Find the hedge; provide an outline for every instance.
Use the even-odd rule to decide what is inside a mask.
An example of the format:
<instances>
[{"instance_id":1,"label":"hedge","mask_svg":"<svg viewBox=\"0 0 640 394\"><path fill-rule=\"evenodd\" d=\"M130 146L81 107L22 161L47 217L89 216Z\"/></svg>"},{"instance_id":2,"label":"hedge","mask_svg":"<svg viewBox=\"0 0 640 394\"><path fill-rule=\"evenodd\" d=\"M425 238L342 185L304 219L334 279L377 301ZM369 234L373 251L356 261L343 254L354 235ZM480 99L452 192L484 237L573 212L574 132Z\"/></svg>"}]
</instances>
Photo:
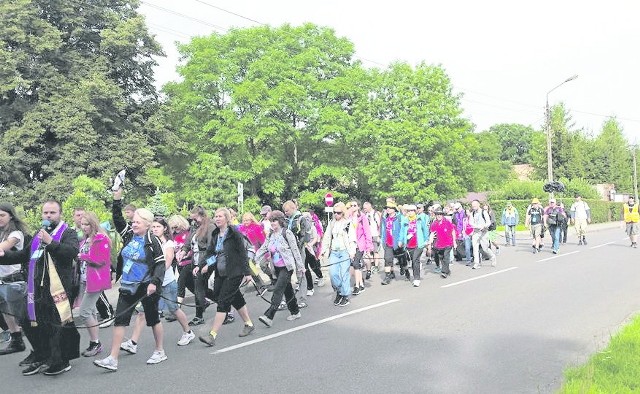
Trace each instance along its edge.
<instances>
[{"instance_id":1,"label":"hedge","mask_svg":"<svg viewBox=\"0 0 640 394\"><path fill-rule=\"evenodd\" d=\"M619 202L604 201L596 199L582 199L589 205L591 212L592 223L601 223L622 220L622 208L625 203ZM532 200L493 200L488 202L496 214L496 219L498 226L501 222L501 218L502 212L506 206L507 202L511 202L518 211L520 218L520 223L524 223L526 210ZM575 199L571 198L556 198L558 203L563 202L567 211L569 210ZM542 207L547 205L548 201L545 197L540 199Z\"/></svg>"}]
</instances>

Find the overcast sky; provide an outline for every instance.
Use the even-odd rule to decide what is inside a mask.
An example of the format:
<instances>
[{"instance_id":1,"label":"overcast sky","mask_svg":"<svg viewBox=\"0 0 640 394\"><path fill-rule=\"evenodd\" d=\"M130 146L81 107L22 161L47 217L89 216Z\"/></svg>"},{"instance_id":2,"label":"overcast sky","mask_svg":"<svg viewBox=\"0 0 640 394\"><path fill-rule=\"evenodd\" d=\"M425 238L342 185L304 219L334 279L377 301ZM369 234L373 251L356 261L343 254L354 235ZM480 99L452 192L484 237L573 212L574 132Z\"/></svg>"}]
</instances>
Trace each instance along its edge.
<instances>
[{"instance_id":1,"label":"overcast sky","mask_svg":"<svg viewBox=\"0 0 640 394\"><path fill-rule=\"evenodd\" d=\"M400 0L391 1L217 0L142 0L140 11L145 15L150 29L165 50L167 57L159 60L156 76L159 86L178 77L174 70L178 60L175 41L186 42L193 36L225 31L231 27L246 27L266 24L276 27L286 23L297 26L309 22L334 29L338 37L345 37L354 43L357 57L367 67L385 68L392 61L404 61L413 65L423 62L442 66L450 77L456 93L462 93L464 114L480 132L497 123L519 123L540 129L544 121L544 108L547 92L577 73L578 77L549 94L550 106L563 101L570 111L577 126L593 134L599 133L603 123L609 116L617 116L630 143L640 143L640 1L632 0L587 1L567 0L509 1L489 0L434 1Z\"/></svg>"}]
</instances>

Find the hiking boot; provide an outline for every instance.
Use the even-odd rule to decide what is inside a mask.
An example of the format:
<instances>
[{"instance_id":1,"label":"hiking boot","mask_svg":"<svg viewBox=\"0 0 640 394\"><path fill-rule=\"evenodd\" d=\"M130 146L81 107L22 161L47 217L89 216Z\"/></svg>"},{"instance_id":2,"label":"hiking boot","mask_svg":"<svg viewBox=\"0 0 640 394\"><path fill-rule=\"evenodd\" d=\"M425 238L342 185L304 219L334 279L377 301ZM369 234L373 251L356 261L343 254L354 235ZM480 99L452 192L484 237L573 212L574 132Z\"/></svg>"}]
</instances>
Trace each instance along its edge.
<instances>
[{"instance_id":1,"label":"hiking boot","mask_svg":"<svg viewBox=\"0 0 640 394\"><path fill-rule=\"evenodd\" d=\"M65 372L68 372L71 368L71 367L68 361L63 362L57 363L51 366L45 371L44 370L43 374L49 376L53 376L61 374Z\"/></svg>"},{"instance_id":2,"label":"hiking boot","mask_svg":"<svg viewBox=\"0 0 640 394\"><path fill-rule=\"evenodd\" d=\"M585 245L587 245L587 242L585 237L583 235L582 239L582 243Z\"/></svg>"},{"instance_id":3,"label":"hiking boot","mask_svg":"<svg viewBox=\"0 0 640 394\"><path fill-rule=\"evenodd\" d=\"M354 286L354 289L352 293L353 296L356 296L360 294L360 289L357 285L355 288Z\"/></svg>"},{"instance_id":4,"label":"hiking boot","mask_svg":"<svg viewBox=\"0 0 640 394\"><path fill-rule=\"evenodd\" d=\"M126 341L122 343L121 342L120 349L125 351L130 354L136 354L137 352L137 344L134 344L132 340L130 339Z\"/></svg>"},{"instance_id":5,"label":"hiking boot","mask_svg":"<svg viewBox=\"0 0 640 394\"><path fill-rule=\"evenodd\" d=\"M333 304L337 306L340 301L340 300L342 296L338 293L335 299L334 300Z\"/></svg>"},{"instance_id":6,"label":"hiking boot","mask_svg":"<svg viewBox=\"0 0 640 394\"><path fill-rule=\"evenodd\" d=\"M118 367L118 361L113 358L109 356L104 359L98 360L94 360L94 365L111 371L117 371Z\"/></svg>"},{"instance_id":7,"label":"hiking boot","mask_svg":"<svg viewBox=\"0 0 640 394\"><path fill-rule=\"evenodd\" d=\"M11 335L11 339L8 344L5 348L0 350L0 355L5 355L23 351L27 349L22 338L22 333L15 333Z\"/></svg>"},{"instance_id":8,"label":"hiking boot","mask_svg":"<svg viewBox=\"0 0 640 394\"><path fill-rule=\"evenodd\" d=\"M167 357L164 351L165 350L155 350L151 356L146 362L148 365L157 364L163 361L167 360Z\"/></svg>"},{"instance_id":9,"label":"hiking boot","mask_svg":"<svg viewBox=\"0 0 640 394\"><path fill-rule=\"evenodd\" d=\"M394 271L393 270L389 272L391 279L396 279L396 276Z\"/></svg>"},{"instance_id":10,"label":"hiking boot","mask_svg":"<svg viewBox=\"0 0 640 394\"><path fill-rule=\"evenodd\" d=\"M365 278L366 280L370 280L371 276L371 272L372 274L371 270L367 270L366 273Z\"/></svg>"},{"instance_id":11,"label":"hiking boot","mask_svg":"<svg viewBox=\"0 0 640 394\"><path fill-rule=\"evenodd\" d=\"M271 319L264 315L262 315L258 318L260 322L262 322L265 326L270 327L272 327L273 322L272 319Z\"/></svg>"},{"instance_id":12,"label":"hiking boot","mask_svg":"<svg viewBox=\"0 0 640 394\"><path fill-rule=\"evenodd\" d=\"M194 338L195 340L195 333L191 330L188 332L183 332L183 333L180 339L177 343L178 346L185 346L189 344Z\"/></svg>"},{"instance_id":13,"label":"hiking boot","mask_svg":"<svg viewBox=\"0 0 640 394\"><path fill-rule=\"evenodd\" d=\"M245 337L252 333L255 329L256 328L252 325L250 326L246 324L245 324L242 331L239 335L239 337Z\"/></svg>"},{"instance_id":14,"label":"hiking boot","mask_svg":"<svg viewBox=\"0 0 640 394\"><path fill-rule=\"evenodd\" d=\"M34 351L31 351L29 355L26 358L19 362L18 366L27 366L35 362L35 355Z\"/></svg>"},{"instance_id":15,"label":"hiking boot","mask_svg":"<svg viewBox=\"0 0 640 394\"><path fill-rule=\"evenodd\" d=\"M87 357L93 357L95 356L103 350L101 343L99 341L97 342L90 341L89 347L84 351L82 352L82 356Z\"/></svg>"},{"instance_id":16,"label":"hiking boot","mask_svg":"<svg viewBox=\"0 0 640 394\"><path fill-rule=\"evenodd\" d=\"M359 288L359 293L361 293L365 291L365 286L363 285L362 284Z\"/></svg>"},{"instance_id":17,"label":"hiking boot","mask_svg":"<svg viewBox=\"0 0 640 394\"><path fill-rule=\"evenodd\" d=\"M195 326L204 324L204 320L202 317L198 317L196 316L187 324L190 326Z\"/></svg>"},{"instance_id":18,"label":"hiking boot","mask_svg":"<svg viewBox=\"0 0 640 394\"><path fill-rule=\"evenodd\" d=\"M387 285L391 283L392 278L390 274L391 273L387 273L384 278L382 282L382 285ZM338 303L334 302L335 305L338 305L336 304ZM338 301L340 300L335 300Z\"/></svg>"},{"instance_id":19,"label":"hiking boot","mask_svg":"<svg viewBox=\"0 0 640 394\"><path fill-rule=\"evenodd\" d=\"M400 269L400 274L401 276L405 274L405 269L406 268L402 267Z\"/></svg>"}]
</instances>

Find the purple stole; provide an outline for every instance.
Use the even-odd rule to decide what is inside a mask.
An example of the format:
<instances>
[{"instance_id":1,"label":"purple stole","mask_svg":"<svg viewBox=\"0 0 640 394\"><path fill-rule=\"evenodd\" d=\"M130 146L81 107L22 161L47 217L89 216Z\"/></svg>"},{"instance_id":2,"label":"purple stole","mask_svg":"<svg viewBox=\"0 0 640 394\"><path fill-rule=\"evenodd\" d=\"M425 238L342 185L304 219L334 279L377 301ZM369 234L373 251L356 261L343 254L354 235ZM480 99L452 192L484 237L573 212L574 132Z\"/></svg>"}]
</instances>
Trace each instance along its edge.
<instances>
[{"instance_id":1,"label":"purple stole","mask_svg":"<svg viewBox=\"0 0 640 394\"><path fill-rule=\"evenodd\" d=\"M35 301L35 285L34 280L36 264L39 259L44 256L44 247L41 249L41 239L36 236L34 236L31 246L31 252L28 270L27 287L27 314L32 326L36 326ZM52 237L53 241L59 242L63 233L68 227L67 223L62 222L53 230Z\"/></svg>"}]
</instances>

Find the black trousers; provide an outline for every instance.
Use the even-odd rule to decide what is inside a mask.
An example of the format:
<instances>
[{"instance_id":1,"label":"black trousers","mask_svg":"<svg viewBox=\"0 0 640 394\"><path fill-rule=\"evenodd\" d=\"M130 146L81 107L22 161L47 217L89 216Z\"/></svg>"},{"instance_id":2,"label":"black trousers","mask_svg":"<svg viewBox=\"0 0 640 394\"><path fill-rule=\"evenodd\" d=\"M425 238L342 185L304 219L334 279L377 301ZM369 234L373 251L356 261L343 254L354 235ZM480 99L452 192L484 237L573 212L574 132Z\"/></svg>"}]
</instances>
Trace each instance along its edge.
<instances>
[{"instance_id":1,"label":"black trousers","mask_svg":"<svg viewBox=\"0 0 640 394\"><path fill-rule=\"evenodd\" d=\"M196 315L196 317L202 318L206 307L206 298L213 300L216 298L214 294L213 290L208 287L209 278L210 278L212 270L210 266L208 272L204 274L200 271L198 273L194 278L195 286Z\"/></svg>"},{"instance_id":2,"label":"black trousers","mask_svg":"<svg viewBox=\"0 0 640 394\"><path fill-rule=\"evenodd\" d=\"M98 299L96 303L96 307L100 316L101 320L109 319L114 316L114 309L108 300L103 290Z\"/></svg>"},{"instance_id":3,"label":"black trousers","mask_svg":"<svg viewBox=\"0 0 640 394\"><path fill-rule=\"evenodd\" d=\"M323 278L323 276L320 265L320 261L305 247L305 276L307 284L307 290L313 289L313 280L311 272L312 270L318 278Z\"/></svg>"}]
</instances>

